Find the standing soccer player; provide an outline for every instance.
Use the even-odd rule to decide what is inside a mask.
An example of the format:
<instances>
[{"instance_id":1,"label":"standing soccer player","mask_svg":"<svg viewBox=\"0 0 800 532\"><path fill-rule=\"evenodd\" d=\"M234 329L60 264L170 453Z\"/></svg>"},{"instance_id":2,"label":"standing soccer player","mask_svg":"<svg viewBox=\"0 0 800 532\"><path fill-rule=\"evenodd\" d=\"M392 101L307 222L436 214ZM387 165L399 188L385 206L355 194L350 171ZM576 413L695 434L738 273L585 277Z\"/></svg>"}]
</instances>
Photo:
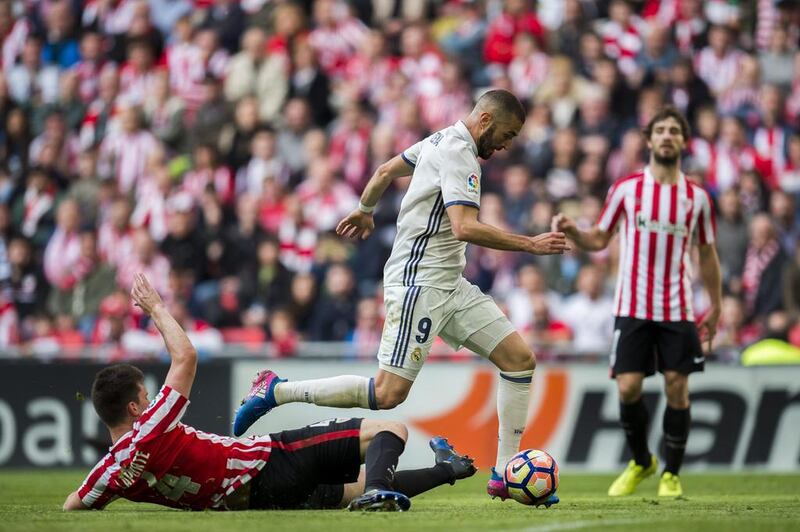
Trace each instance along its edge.
<instances>
[{"instance_id":1,"label":"standing soccer player","mask_svg":"<svg viewBox=\"0 0 800 532\"><path fill-rule=\"evenodd\" d=\"M621 222L621 257L615 297L615 327L610 364L619 389L621 422L633 457L625 470L608 489L609 496L631 495L640 482L657 471L657 459L649 452L647 440L649 415L642 399L643 379L658 370L663 374L667 404L663 419L666 465L659 484L659 496L680 496L682 491L678 473L683 459L690 426L688 374L705 369L698 327L710 345L721 313L721 279L719 261L714 245L715 231L714 211L710 198L703 188L689 181L680 170L680 157L689 137L688 122L677 110L668 106L653 117L644 132L651 153L649 163L642 171L617 181L610 190L596 225L587 231L579 230L574 221L562 214L553 217L552 229L562 231L580 248L591 251L604 250ZM700 276L711 299L711 308L699 325L695 325L691 301L690 245L695 236L699 248Z\"/></svg>"},{"instance_id":2,"label":"standing soccer player","mask_svg":"<svg viewBox=\"0 0 800 532\"><path fill-rule=\"evenodd\" d=\"M487 490L491 496L508 497L501 475L506 463L518 450L527 419L530 386L535 366L535 356L493 300L463 278L466 243L502 250L520 251L538 255L561 254L567 249L565 234L553 232L531 237L506 232L478 221L481 169L477 157L487 159L497 150L507 149L525 121L524 109L516 97L504 89L485 92L467 118L424 139L380 166L367 184L358 208L337 225L338 235L365 239L374 231L373 210L392 180L411 174L412 180L401 206L393 249L384 271L386 319L378 355L379 369L376 377L345 376L305 381L286 382L270 371L260 371L236 416L233 434L241 434L260 417L279 404L305 402L322 406L391 409L405 400L437 335L455 348L464 346L493 362L500 370L497 400L499 431L497 458Z\"/></svg>"}]
</instances>

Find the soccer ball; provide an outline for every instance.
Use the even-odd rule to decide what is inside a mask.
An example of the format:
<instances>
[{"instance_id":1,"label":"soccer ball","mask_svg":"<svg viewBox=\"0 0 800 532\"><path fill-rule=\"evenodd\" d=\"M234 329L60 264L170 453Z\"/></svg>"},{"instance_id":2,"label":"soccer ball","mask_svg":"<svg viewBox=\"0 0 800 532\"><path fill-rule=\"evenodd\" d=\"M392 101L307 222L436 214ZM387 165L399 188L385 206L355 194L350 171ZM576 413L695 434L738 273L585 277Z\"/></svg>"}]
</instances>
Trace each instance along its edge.
<instances>
[{"instance_id":1,"label":"soccer ball","mask_svg":"<svg viewBox=\"0 0 800 532\"><path fill-rule=\"evenodd\" d=\"M510 497L520 503L527 505L538 505L543 503L557 490L559 479L558 466L555 460L545 451L530 449L520 452L510 459L504 471L504 480Z\"/></svg>"}]
</instances>

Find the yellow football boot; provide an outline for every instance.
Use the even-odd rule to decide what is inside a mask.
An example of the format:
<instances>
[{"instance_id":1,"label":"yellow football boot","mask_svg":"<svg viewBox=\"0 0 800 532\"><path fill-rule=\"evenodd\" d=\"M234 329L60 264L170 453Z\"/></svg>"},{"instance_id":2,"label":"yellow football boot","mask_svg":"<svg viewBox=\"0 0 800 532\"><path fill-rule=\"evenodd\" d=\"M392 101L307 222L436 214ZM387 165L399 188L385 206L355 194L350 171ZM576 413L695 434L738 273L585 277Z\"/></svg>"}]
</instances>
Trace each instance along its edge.
<instances>
[{"instance_id":1,"label":"yellow football boot","mask_svg":"<svg viewBox=\"0 0 800 532\"><path fill-rule=\"evenodd\" d=\"M629 495L633 493L640 482L657 472L658 462L655 456L651 455L651 462L650 466L646 468L638 464L632 459L626 468L612 484L608 491L608 495L613 497Z\"/></svg>"},{"instance_id":2,"label":"yellow football boot","mask_svg":"<svg viewBox=\"0 0 800 532\"><path fill-rule=\"evenodd\" d=\"M664 472L660 480L658 492L658 496L663 497L677 497L682 496L683 493L679 477L669 472Z\"/></svg>"}]
</instances>

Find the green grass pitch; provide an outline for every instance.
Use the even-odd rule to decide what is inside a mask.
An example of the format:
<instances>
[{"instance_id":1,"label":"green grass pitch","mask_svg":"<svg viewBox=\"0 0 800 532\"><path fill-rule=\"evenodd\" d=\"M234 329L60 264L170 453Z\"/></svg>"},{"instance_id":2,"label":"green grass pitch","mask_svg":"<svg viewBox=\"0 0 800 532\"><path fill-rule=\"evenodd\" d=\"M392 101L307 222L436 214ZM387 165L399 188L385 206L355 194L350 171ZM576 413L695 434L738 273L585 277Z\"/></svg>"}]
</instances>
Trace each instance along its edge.
<instances>
[{"instance_id":1,"label":"green grass pitch","mask_svg":"<svg viewBox=\"0 0 800 532\"><path fill-rule=\"evenodd\" d=\"M239 512L182 512L145 504L136 504L118 500L104 511L63 513L60 508L66 494L77 486L86 472L33 470L17 471L0 470L0 531L78 531L82 532L139 531L235 532L280 530L333 532L338 531L376 530L383 532L402 530L434 530L438 531L471 530L485 531L502 530L556 531L561 530L620 530L741 531L751 532L765 530L783 531L800 530L800 475L726 474L687 474L682 478L686 497L676 500L661 500L655 496L657 485L655 478L646 480L632 497L611 500L604 495L612 476L563 474L559 491L562 503L550 509L525 507L512 501L491 501L484 492L485 471L453 487L445 486L413 499L411 512L400 514L358 514L345 511Z\"/></svg>"}]
</instances>

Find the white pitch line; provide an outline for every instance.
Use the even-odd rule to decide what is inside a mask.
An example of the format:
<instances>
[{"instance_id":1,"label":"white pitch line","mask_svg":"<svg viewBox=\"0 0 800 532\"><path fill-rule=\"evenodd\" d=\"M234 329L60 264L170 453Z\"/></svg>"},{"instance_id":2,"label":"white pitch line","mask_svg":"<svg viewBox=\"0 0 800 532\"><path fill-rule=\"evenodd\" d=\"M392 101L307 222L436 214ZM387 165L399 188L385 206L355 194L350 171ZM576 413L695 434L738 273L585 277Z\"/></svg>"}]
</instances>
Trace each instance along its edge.
<instances>
[{"instance_id":1,"label":"white pitch line","mask_svg":"<svg viewBox=\"0 0 800 532\"><path fill-rule=\"evenodd\" d=\"M599 519L595 520L584 520L550 524L539 526L525 528L522 532L544 532L568 530L576 530L593 527L603 527L613 525L640 523L645 522L645 520L637 519Z\"/></svg>"}]
</instances>

